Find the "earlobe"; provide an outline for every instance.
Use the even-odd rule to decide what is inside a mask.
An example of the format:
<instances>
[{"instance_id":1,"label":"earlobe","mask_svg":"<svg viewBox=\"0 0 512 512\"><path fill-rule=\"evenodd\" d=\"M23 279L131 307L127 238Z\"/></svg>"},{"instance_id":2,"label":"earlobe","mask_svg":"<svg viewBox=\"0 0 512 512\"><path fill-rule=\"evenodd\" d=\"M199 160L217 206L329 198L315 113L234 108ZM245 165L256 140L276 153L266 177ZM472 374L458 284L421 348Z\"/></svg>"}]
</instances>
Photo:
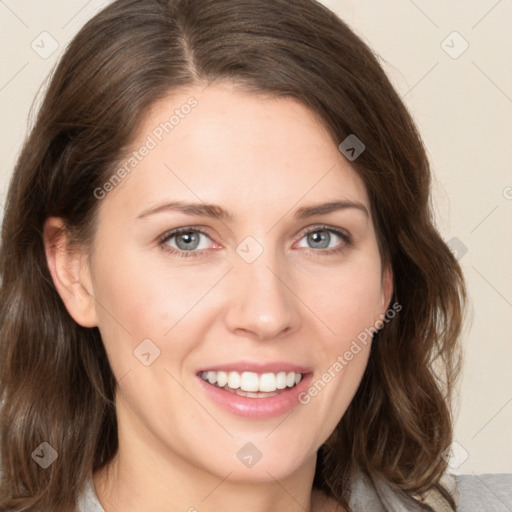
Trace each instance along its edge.
<instances>
[{"instance_id":1,"label":"earlobe","mask_svg":"<svg viewBox=\"0 0 512 512\"><path fill-rule=\"evenodd\" d=\"M54 285L71 317L79 324L85 327L97 327L97 318L87 255L83 250L71 247L69 236L65 223L61 218L51 217L45 221L43 235L46 257L49 269Z\"/></svg>"}]
</instances>

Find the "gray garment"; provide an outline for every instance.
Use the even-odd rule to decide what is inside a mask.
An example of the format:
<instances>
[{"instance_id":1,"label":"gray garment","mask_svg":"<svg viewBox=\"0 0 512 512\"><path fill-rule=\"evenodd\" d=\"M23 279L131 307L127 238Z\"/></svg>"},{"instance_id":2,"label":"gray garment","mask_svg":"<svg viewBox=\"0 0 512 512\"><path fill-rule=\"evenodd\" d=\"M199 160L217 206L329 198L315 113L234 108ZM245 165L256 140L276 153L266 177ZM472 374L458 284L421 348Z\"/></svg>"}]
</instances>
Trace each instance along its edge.
<instances>
[{"instance_id":1,"label":"gray garment","mask_svg":"<svg viewBox=\"0 0 512 512\"><path fill-rule=\"evenodd\" d=\"M501 473L499 474L473 474L457 475L457 482L460 494L458 511L465 512L481 511L490 512L512 512L512 473Z\"/></svg>"},{"instance_id":2,"label":"gray garment","mask_svg":"<svg viewBox=\"0 0 512 512\"><path fill-rule=\"evenodd\" d=\"M488 474L474 475L445 475L447 485L456 484L459 495L457 511L464 512L512 512L512 474ZM385 485L378 485L376 491L363 479L359 479L353 487L350 505L354 512L405 512L419 510L419 508L406 504ZM87 484L78 506L79 512L105 512L96 497L91 478Z\"/></svg>"},{"instance_id":3,"label":"gray garment","mask_svg":"<svg viewBox=\"0 0 512 512\"><path fill-rule=\"evenodd\" d=\"M457 503L457 512L512 512L512 473L502 473L500 474L472 474L456 475L446 474L443 478L443 483L451 492ZM350 502L351 508L356 512L362 511L381 512L395 512L416 511L421 509L405 502L385 485L378 485L375 492L366 480L360 478L354 485ZM434 510L438 511L447 510L441 503L439 506L431 505Z\"/></svg>"},{"instance_id":4,"label":"gray garment","mask_svg":"<svg viewBox=\"0 0 512 512\"><path fill-rule=\"evenodd\" d=\"M84 489L82 496L78 503L78 512L105 512L98 500L94 490L92 476L87 482Z\"/></svg>"},{"instance_id":5,"label":"gray garment","mask_svg":"<svg viewBox=\"0 0 512 512\"><path fill-rule=\"evenodd\" d=\"M355 512L361 511L382 512L421 512L422 508L416 501L404 495L400 495L385 482L383 481L376 482L374 486L369 479L360 472L352 483L349 504L351 509ZM458 500L457 483L454 475L446 473L441 480L443 484L449 491L456 501ZM437 512L453 512L448 503L444 500L435 495L427 503Z\"/></svg>"}]
</instances>

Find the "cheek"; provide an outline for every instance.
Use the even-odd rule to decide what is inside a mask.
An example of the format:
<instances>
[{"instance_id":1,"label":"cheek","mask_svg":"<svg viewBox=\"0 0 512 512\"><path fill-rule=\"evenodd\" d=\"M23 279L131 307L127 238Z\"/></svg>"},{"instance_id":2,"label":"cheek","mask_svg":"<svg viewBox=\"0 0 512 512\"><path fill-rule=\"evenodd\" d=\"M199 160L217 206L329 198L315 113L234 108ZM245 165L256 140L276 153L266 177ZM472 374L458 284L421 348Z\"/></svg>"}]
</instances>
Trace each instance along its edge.
<instances>
[{"instance_id":1,"label":"cheek","mask_svg":"<svg viewBox=\"0 0 512 512\"><path fill-rule=\"evenodd\" d=\"M310 295L310 299L315 305L315 310L328 329L322 329L326 334L319 339L315 350L320 366L319 371L301 401L305 404L311 404L315 416L324 418L322 430L326 436L333 430L347 409L359 385L367 364L375 325L380 316L382 305L382 292L379 259L370 258L366 260L360 259L352 265L347 265L336 273L331 272L328 279L321 279ZM328 292L321 293L318 285L320 283L328 283Z\"/></svg>"},{"instance_id":2,"label":"cheek","mask_svg":"<svg viewBox=\"0 0 512 512\"><path fill-rule=\"evenodd\" d=\"M173 360L179 361L191 347L192 343L184 343L187 337L192 338L192 333L197 335L207 321L206 317L197 319L197 312L205 309L202 299L215 284L223 273L223 269L211 270L202 270L176 266L171 268L163 257L156 263L149 261L135 252L131 254L127 251L115 259L105 251L97 256L98 265L94 275L94 289L99 320L99 328L116 376L121 376L135 364L134 351L143 340L150 339L161 351L160 363L167 359L165 350L174 337L179 335L183 342L173 346ZM181 346L183 353L178 354Z\"/></svg>"},{"instance_id":3,"label":"cheek","mask_svg":"<svg viewBox=\"0 0 512 512\"><path fill-rule=\"evenodd\" d=\"M158 347L165 328L164 321L159 322L157 317L170 309L169 298L164 296L161 288L155 288L153 273L138 262L126 251L113 252L105 245L97 244L102 249L97 251L95 258L97 263L94 267L93 282L99 328L115 376L120 378L134 367L136 362L134 351L144 340L149 339Z\"/></svg>"},{"instance_id":4,"label":"cheek","mask_svg":"<svg viewBox=\"0 0 512 512\"><path fill-rule=\"evenodd\" d=\"M108 311L103 311L102 319L106 325L115 320L129 331L134 331L142 335L154 334L163 335L166 321L170 322L175 317L186 312L187 297L193 294L191 283L179 278L179 272L172 272L164 268L155 268L152 262L136 254L131 254L127 251L115 260L106 252L96 257L100 264L96 270L94 278L95 283L94 287L98 301L104 305L108 305ZM161 322L154 323L159 318Z\"/></svg>"},{"instance_id":5,"label":"cheek","mask_svg":"<svg viewBox=\"0 0 512 512\"><path fill-rule=\"evenodd\" d=\"M380 316L382 308L382 286L380 270L380 265L371 260L362 264L348 265L340 268L338 272L331 272L322 279L323 289L316 285L314 295L310 300L314 305L319 317L327 326L331 336L326 336L326 340L330 340L329 345L341 350L361 333L375 325Z\"/></svg>"}]
</instances>

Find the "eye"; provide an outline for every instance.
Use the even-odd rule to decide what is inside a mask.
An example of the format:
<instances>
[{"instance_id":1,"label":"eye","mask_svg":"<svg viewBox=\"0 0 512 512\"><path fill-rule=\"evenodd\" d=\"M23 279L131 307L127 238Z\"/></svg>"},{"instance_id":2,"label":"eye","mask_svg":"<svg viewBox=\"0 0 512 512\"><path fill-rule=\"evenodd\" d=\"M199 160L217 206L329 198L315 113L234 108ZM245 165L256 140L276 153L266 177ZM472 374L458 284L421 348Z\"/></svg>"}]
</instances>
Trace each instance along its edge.
<instances>
[{"instance_id":1,"label":"eye","mask_svg":"<svg viewBox=\"0 0 512 512\"><path fill-rule=\"evenodd\" d=\"M201 251L211 248L216 245L206 233L196 228L188 227L183 227L165 233L159 240L159 245L165 250L179 257L194 257L207 255L207 253ZM313 250L312 253L326 255L342 251L351 244L351 237L349 233L344 231L326 226L316 226L304 233L298 246ZM306 245L301 241L304 240Z\"/></svg>"},{"instance_id":2,"label":"eye","mask_svg":"<svg viewBox=\"0 0 512 512\"><path fill-rule=\"evenodd\" d=\"M339 230L327 227L328 226L317 226L309 230L302 236L301 240L305 240L305 245L302 242L298 247L305 247L311 249L320 249L328 253L343 250L351 241L350 235Z\"/></svg>"},{"instance_id":3,"label":"eye","mask_svg":"<svg viewBox=\"0 0 512 512\"><path fill-rule=\"evenodd\" d=\"M184 257L199 255L194 251L198 251L210 248L211 240L209 236L203 232L194 228L186 227L182 228L176 229L163 235L159 242L164 249Z\"/></svg>"}]
</instances>

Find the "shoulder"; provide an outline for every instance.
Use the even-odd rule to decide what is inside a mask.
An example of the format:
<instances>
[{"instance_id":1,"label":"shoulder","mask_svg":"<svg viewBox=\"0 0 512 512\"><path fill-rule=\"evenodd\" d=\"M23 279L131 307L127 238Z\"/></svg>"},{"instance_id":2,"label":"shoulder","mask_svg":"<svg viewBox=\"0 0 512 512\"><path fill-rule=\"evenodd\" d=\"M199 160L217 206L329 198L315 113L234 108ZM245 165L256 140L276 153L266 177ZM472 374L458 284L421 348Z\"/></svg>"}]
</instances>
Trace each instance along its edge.
<instances>
[{"instance_id":1,"label":"shoulder","mask_svg":"<svg viewBox=\"0 0 512 512\"><path fill-rule=\"evenodd\" d=\"M425 510L424 504L431 510L435 512L454 512L448 500L438 490L434 488L421 495L410 496L401 492L396 488L384 480L372 481L363 473L359 473L356 478L352 478L351 487L350 499L349 503L352 510L371 510L377 512L384 512L390 510L418 511ZM454 476L446 473L439 481L452 497L455 503L457 503L458 497L457 488Z\"/></svg>"},{"instance_id":2,"label":"shoulder","mask_svg":"<svg viewBox=\"0 0 512 512\"><path fill-rule=\"evenodd\" d=\"M438 489L433 488L421 496L414 496L419 502L428 506L436 512L451 512L453 509L450 503ZM458 509L459 497L459 492L455 476L446 472L441 478L439 482L450 495Z\"/></svg>"},{"instance_id":3,"label":"shoulder","mask_svg":"<svg viewBox=\"0 0 512 512\"><path fill-rule=\"evenodd\" d=\"M454 475L447 473L442 478L440 482L451 495L457 505L457 512L471 512L475 510L512 511L512 473L488 474L470 474ZM374 511L395 510L414 510L417 509L402 501L400 497L394 494L389 487L381 483L374 486L364 476L360 475L353 483L350 499L350 505L353 510L370 510ZM345 510L333 499L328 497L317 489L312 492L312 512L341 512ZM420 501L429 506L436 512L452 511L451 507L438 491L432 490L424 495Z\"/></svg>"},{"instance_id":4,"label":"shoulder","mask_svg":"<svg viewBox=\"0 0 512 512\"><path fill-rule=\"evenodd\" d=\"M445 474L441 482L450 493L456 502L458 512L470 512L475 510L498 511L508 511L512 510L512 474L508 473L494 474L484 474L478 475L475 473L457 475ZM446 506L443 502L441 495L435 491L427 494L423 501L437 511L444 511Z\"/></svg>"},{"instance_id":5,"label":"shoulder","mask_svg":"<svg viewBox=\"0 0 512 512\"><path fill-rule=\"evenodd\" d=\"M457 510L461 512L469 512L473 510L505 511L512 510L512 473L480 474L481 475L474 474L463 474L455 476L459 495L459 505Z\"/></svg>"}]
</instances>

